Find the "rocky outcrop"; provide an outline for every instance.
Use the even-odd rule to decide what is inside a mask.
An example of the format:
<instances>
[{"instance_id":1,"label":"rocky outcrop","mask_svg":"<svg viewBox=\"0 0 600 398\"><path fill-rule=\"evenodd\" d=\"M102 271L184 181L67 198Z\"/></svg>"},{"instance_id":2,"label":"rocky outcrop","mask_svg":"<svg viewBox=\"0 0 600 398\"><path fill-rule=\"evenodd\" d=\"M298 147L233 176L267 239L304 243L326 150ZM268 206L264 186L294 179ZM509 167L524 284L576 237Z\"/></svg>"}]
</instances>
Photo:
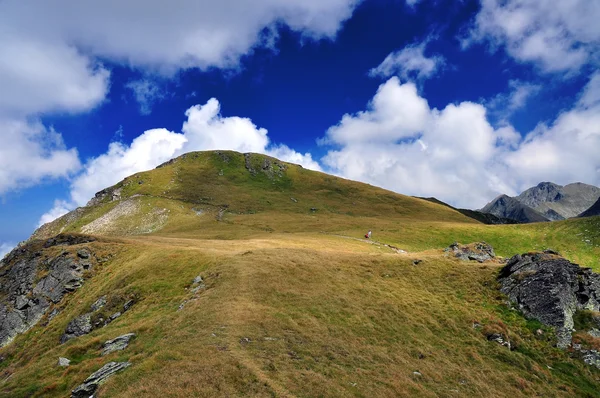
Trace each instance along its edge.
<instances>
[{"instance_id":1,"label":"rocky outcrop","mask_svg":"<svg viewBox=\"0 0 600 398\"><path fill-rule=\"evenodd\" d=\"M257 176L259 172L264 173L270 180L276 177L283 178L287 169L287 165L273 158L271 158L261 155L250 153L244 154L245 168L252 176Z\"/></svg>"},{"instance_id":2,"label":"rocky outcrop","mask_svg":"<svg viewBox=\"0 0 600 398\"><path fill-rule=\"evenodd\" d=\"M462 245L456 242L445 249L445 253L452 253L455 257L465 261L477 261L481 263L487 261L491 260L495 258L495 254L492 246L484 242L473 243L466 245Z\"/></svg>"},{"instance_id":3,"label":"rocky outcrop","mask_svg":"<svg viewBox=\"0 0 600 398\"><path fill-rule=\"evenodd\" d=\"M132 364L128 362L109 362L91 375L80 385L71 392L71 398L87 398L92 397L99 385L106 381L111 376L116 373L125 369Z\"/></svg>"},{"instance_id":4,"label":"rocky outcrop","mask_svg":"<svg viewBox=\"0 0 600 398\"><path fill-rule=\"evenodd\" d=\"M571 343L571 337L574 327L573 316L577 310L589 310L598 311L600 307L600 275L593 273L589 268L583 268L561 257L554 252L529 253L512 257L500 272L498 277L502 292L507 295L511 302L516 303L518 307L527 318L535 319L556 329L559 348L567 348Z\"/></svg>"},{"instance_id":5,"label":"rocky outcrop","mask_svg":"<svg viewBox=\"0 0 600 398\"><path fill-rule=\"evenodd\" d=\"M60 339L60 343L63 344L72 339L91 333L93 330L104 327L119 317L133 306L135 299L128 297L116 297L102 296L95 301L90 307L89 312L83 314L70 321Z\"/></svg>"},{"instance_id":6,"label":"rocky outcrop","mask_svg":"<svg viewBox=\"0 0 600 398\"><path fill-rule=\"evenodd\" d=\"M37 324L50 307L60 302L65 295L78 289L84 283L84 273L93 267L94 261L89 249L82 250L80 255L76 255L67 250L63 250L57 255L49 255L43 250L56 246L68 246L91 242L94 238L76 235L61 235L43 242L33 242L17 248L7 255L0 263L0 346L4 346L11 342L18 334L25 332Z\"/></svg>"},{"instance_id":7,"label":"rocky outcrop","mask_svg":"<svg viewBox=\"0 0 600 398\"><path fill-rule=\"evenodd\" d=\"M111 340L106 341L103 345L102 356L104 356L116 351L123 350L129 345L130 340L136 336L134 333L129 333L124 335L123 335Z\"/></svg>"}]
</instances>

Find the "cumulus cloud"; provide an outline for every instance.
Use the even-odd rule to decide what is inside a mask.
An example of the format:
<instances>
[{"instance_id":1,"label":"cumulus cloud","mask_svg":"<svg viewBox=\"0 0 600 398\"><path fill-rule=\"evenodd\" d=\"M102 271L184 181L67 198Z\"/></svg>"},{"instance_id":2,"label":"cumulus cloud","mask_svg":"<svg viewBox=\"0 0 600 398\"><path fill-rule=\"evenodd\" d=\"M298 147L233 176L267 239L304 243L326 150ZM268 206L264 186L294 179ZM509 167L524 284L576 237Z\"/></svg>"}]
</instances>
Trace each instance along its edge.
<instances>
[{"instance_id":1,"label":"cumulus cloud","mask_svg":"<svg viewBox=\"0 0 600 398\"><path fill-rule=\"evenodd\" d=\"M24 188L38 183L48 178L65 177L77 171L80 166L77 150L73 149L67 149L64 144L61 135L52 129L47 129L37 121L28 122L20 120L0 119L0 171L0 195L16 188Z\"/></svg>"},{"instance_id":2,"label":"cumulus cloud","mask_svg":"<svg viewBox=\"0 0 600 398\"><path fill-rule=\"evenodd\" d=\"M41 125L36 115L49 112L79 112L91 109L104 99L107 91L109 72L99 64L95 64L74 49L60 43L48 42L43 43L29 38L25 35L14 37L7 33L4 24L0 37L0 118L0 195L12 190L28 187L46 179L64 177L76 171L80 165L76 149L66 149L60 133ZM0 9L7 3L0 3Z\"/></svg>"},{"instance_id":3,"label":"cumulus cloud","mask_svg":"<svg viewBox=\"0 0 600 398\"><path fill-rule=\"evenodd\" d=\"M188 0L160 1L132 0L128 1L110 0L99 2L84 2L73 0L57 0L41 2L8 0L0 4L0 25L39 39L50 38L65 43L71 43L80 48L84 48L94 55L134 66L164 67L177 69L184 68L232 67L236 65L240 57L258 45L271 44L278 24L286 25L309 38L331 38L335 36L342 22L349 18L358 0L224 0L217 2Z\"/></svg>"},{"instance_id":4,"label":"cumulus cloud","mask_svg":"<svg viewBox=\"0 0 600 398\"><path fill-rule=\"evenodd\" d=\"M577 71L583 65L591 61L596 62L600 45L600 26L597 22L600 18L600 3L596 0L573 0L553 2L545 0L481 0L481 9L476 17L470 37L465 41L466 45L474 41L488 41L494 46L504 47L508 53L518 61L537 63L546 72L568 71L572 72Z\"/></svg>"},{"instance_id":5,"label":"cumulus cloud","mask_svg":"<svg viewBox=\"0 0 600 398\"><path fill-rule=\"evenodd\" d=\"M71 0L54 0L38 2L27 0L0 0L0 128L1 153L0 160L0 193L32 185L48 178L63 177L72 173L78 164L76 150L63 148L59 133L31 121L50 113L76 113L91 110L104 100L110 85L110 70L96 60L125 65L152 73L172 73L184 68L237 68L240 57L251 52L256 48L273 46L279 26L286 25L310 39L334 38L342 23L349 18L359 0L227 0L216 2L181 0L166 2L145 0L86 2ZM129 84L143 114L149 113L153 103L161 99L162 93L152 81L143 79Z\"/></svg>"},{"instance_id":6,"label":"cumulus cloud","mask_svg":"<svg viewBox=\"0 0 600 398\"><path fill-rule=\"evenodd\" d=\"M276 157L282 160L299 164L311 169L320 170L319 164L313 160L309 153L301 154L284 145L271 143L266 129L257 127L250 119L238 117L223 117L220 113L220 103L213 98L203 105L197 105L188 109L185 114L187 118L182 127L182 133L171 132L165 129L148 130L139 136L129 145L118 142L111 143L107 152L87 162L83 170L71 183L69 200L56 200L53 208L41 217L40 225L53 220L77 206L83 206L98 191L114 184L135 173L151 169L166 161L187 152L206 150L229 150L261 153Z\"/></svg>"},{"instance_id":7,"label":"cumulus cloud","mask_svg":"<svg viewBox=\"0 0 600 398\"><path fill-rule=\"evenodd\" d=\"M337 174L378 185L402 193L420 196L434 196L458 206L479 208L499 193L515 194L543 179L565 184L576 180L600 185L600 158L596 155L600 149L600 105L590 106L578 105L563 114L550 126L539 126L524 138L509 124L495 129L488 121L486 107L470 102L448 105L442 110L430 108L426 100L419 95L413 83L402 84L395 77L382 84L366 110L352 115L344 115L339 124L329 129L322 143L332 146L322 161Z\"/></svg>"},{"instance_id":8,"label":"cumulus cloud","mask_svg":"<svg viewBox=\"0 0 600 398\"><path fill-rule=\"evenodd\" d=\"M403 49L390 53L380 65L370 70L369 74L373 77L390 77L395 75L400 77L404 80L415 79L423 79L431 77L436 74L445 63L445 59L441 56L435 55L429 57L424 54L429 40L420 43L416 43L403 48Z\"/></svg>"},{"instance_id":9,"label":"cumulus cloud","mask_svg":"<svg viewBox=\"0 0 600 398\"><path fill-rule=\"evenodd\" d=\"M14 248L16 246L12 243L6 242L0 242L0 260Z\"/></svg>"}]
</instances>

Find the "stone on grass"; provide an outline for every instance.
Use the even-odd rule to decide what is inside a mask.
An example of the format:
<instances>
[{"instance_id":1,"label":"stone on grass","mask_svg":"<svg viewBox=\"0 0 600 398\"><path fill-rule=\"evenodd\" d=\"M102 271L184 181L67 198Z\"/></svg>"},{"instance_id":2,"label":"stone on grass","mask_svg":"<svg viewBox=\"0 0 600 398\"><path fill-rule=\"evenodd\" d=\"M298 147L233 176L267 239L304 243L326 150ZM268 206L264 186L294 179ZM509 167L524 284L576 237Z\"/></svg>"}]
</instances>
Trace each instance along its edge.
<instances>
[{"instance_id":1,"label":"stone on grass","mask_svg":"<svg viewBox=\"0 0 600 398\"><path fill-rule=\"evenodd\" d=\"M72 389L71 398L87 398L92 397L99 385L106 381L110 376L130 366L132 364L128 362L109 362L91 375L80 385L73 390Z\"/></svg>"},{"instance_id":2,"label":"stone on grass","mask_svg":"<svg viewBox=\"0 0 600 398\"><path fill-rule=\"evenodd\" d=\"M123 335L111 340L106 341L103 345L102 356L107 355L111 353L116 351L123 350L128 346L129 342L136 335L133 333L130 333Z\"/></svg>"},{"instance_id":3,"label":"stone on grass","mask_svg":"<svg viewBox=\"0 0 600 398\"><path fill-rule=\"evenodd\" d=\"M65 330L64 334L60 338L61 345L71 339L90 333L92 329L91 317L91 313L88 313L77 317L70 322Z\"/></svg>"},{"instance_id":4,"label":"stone on grass","mask_svg":"<svg viewBox=\"0 0 600 398\"><path fill-rule=\"evenodd\" d=\"M58 362L58 366L63 367L67 367L69 366L71 361L68 359L63 357L59 357Z\"/></svg>"}]
</instances>

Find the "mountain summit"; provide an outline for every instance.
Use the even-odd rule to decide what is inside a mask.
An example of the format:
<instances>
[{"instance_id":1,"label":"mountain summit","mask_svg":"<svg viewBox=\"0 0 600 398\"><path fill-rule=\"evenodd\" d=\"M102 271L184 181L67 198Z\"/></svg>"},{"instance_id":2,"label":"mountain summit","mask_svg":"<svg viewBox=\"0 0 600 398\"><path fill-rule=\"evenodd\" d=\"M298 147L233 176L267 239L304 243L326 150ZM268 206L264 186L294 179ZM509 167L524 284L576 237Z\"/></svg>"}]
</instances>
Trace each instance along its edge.
<instances>
[{"instance_id":1,"label":"mountain summit","mask_svg":"<svg viewBox=\"0 0 600 398\"><path fill-rule=\"evenodd\" d=\"M563 186L549 182L541 182L537 186L529 188L514 198L503 195L496 198L484 207L482 211L501 217L512 218L521 222L553 221L576 217L592 206L600 197L600 188L582 183L574 183Z\"/></svg>"},{"instance_id":2,"label":"mountain summit","mask_svg":"<svg viewBox=\"0 0 600 398\"><path fill-rule=\"evenodd\" d=\"M450 207L314 171L261 154L215 151L187 153L152 170L138 173L97 193L88 204L38 229L31 238L0 260L0 396L13 398L152 397L348 397L523 396L597 396L598 370L566 350L556 350L555 327L563 326L571 341L596 347L587 332L596 325L593 313L576 314L580 308L600 310L595 287L600 278L544 249L551 248L567 254L584 267L597 267L600 254L600 216L561 221L558 229L546 222L524 225L485 225ZM499 290L497 276L508 266L503 285L529 312L516 310ZM512 198L500 197L497 204L526 206ZM589 318L587 330L578 322ZM540 283L545 296L536 296ZM554 316L548 324L546 313Z\"/></svg>"}]
</instances>

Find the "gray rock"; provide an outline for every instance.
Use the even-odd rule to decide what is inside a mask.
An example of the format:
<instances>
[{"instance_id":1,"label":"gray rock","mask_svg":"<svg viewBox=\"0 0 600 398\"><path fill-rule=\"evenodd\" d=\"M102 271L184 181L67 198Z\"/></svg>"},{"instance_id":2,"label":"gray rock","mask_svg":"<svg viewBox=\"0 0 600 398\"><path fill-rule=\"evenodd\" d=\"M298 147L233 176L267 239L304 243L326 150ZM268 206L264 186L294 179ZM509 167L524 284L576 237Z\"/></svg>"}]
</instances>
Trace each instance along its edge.
<instances>
[{"instance_id":1,"label":"gray rock","mask_svg":"<svg viewBox=\"0 0 600 398\"><path fill-rule=\"evenodd\" d=\"M107 296L105 295L96 300L90 307L92 312L95 312L102 308L106 305L107 301Z\"/></svg>"},{"instance_id":2,"label":"gray rock","mask_svg":"<svg viewBox=\"0 0 600 398\"><path fill-rule=\"evenodd\" d=\"M571 336L574 324L573 315L578 310L589 310L598 311L600 307L600 275L593 273L589 268L582 268L559 256L546 253L529 253L512 257L500 272L498 277L501 287L501 291L508 296L511 301L517 304L522 313L528 318L536 319L544 324L555 328L558 339L558 347L565 348L571 344Z\"/></svg>"},{"instance_id":3,"label":"gray rock","mask_svg":"<svg viewBox=\"0 0 600 398\"><path fill-rule=\"evenodd\" d=\"M116 319L122 315L122 313L121 312L117 312L113 314L109 317L110 321L112 321Z\"/></svg>"},{"instance_id":4,"label":"gray rock","mask_svg":"<svg viewBox=\"0 0 600 398\"><path fill-rule=\"evenodd\" d=\"M60 339L60 343L63 344L69 340L89 333L92 331L91 312L77 317L70 322L67 327L64 333Z\"/></svg>"},{"instance_id":5,"label":"gray rock","mask_svg":"<svg viewBox=\"0 0 600 398\"><path fill-rule=\"evenodd\" d=\"M63 367L67 367L69 366L71 361L68 359L63 357L59 357L58 362L58 366Z\"/></svg>"},{"instance_id":6,"label":"gray rock","mask_svg":"<svg viewBox=\"0 0 600 398\"><path fill-rule=\"evenodd\" d=\"M203 278L199 275L195 277L192 283L194 285L200 284L203 283Z\"/></svg>"},{"instance_id":7,"label":"gray rock","mask_svg":"<svg viewBox=\"0 0 600 398\"><path fill-rule=\"evenodd\" d=\"M497 343L502 346L507 347L510 351L511 347L511 344L509 340L503 335L499 333L493 333L487 336L488 341L493 341Z\"/></svg>"},{"instance_id":8,"label":"gray rock","mask_svg":"<svg viewBox=\"0 0 600 398\"><path fill-rule=\"evenodd\" d=\"M133 307L134 301L133 299L126 301L125 304L123 306L123 310L124 312L131 308L132 305Z\"/></svg>"},{"instance_id":9,"label":"gray rock","mask_svg":"<svg viewBox=\"0 0 600 398\"><path fill-rule=\"evenodd\" d=\"M118 337L112 340L106 341L103 345L102 356L109 354L116 351L123 350L128 346L129 342L135 335L134 333L130 333Z\"/></svg>"},{"instance_id":10,"label":"gray rock","mask_svg":"<svg viewBox=\"0 0 600 398\"><path fill-rule=\"evenodd\" d=\"M449 252L453 253L455 257L460 259L464 261L477 261L481 263L487 261L491 260L496 257L492 246L484 242L480 242L474 243L467 245L462 245L456 242L445 249L445 252Z\"/></svg>"},{"instance_id":11,"label":"gray rock","mask_svg":"<svg viewBox=\"0 0 600 398\"><path fill-rule=\"evenodd\" d=\"M109 362L91 375L80 385L71 392L71 398L87 398L92 397L99 385L106 381L109 377L118 372L125 369L131 365L129 362Z\"/></svg>"},{"instance_id":12,"label":"gray rock","mask_svg":"<svg viewBox=\"0 0 600 398\"><path fill-rule=\"evenodd\" d=\"M82 259L89 259L91 254L90 254L89 250L85 249L81 249L77 251L77 256Z\"/></svg>"},{"instance_id":13,"label":"gray rock","mask_svg":"<svg viewBox=\"0 0 600 398\"><path fill-rule=\"evenodd\" d=\"M0 346L4 346L10 343L18 334L26 332L39 322L49 309L51 305L59 303L65 295L78 289L84 282L83 276L84 268L80 261L85 261L92 265L88 260L82 260L78 257L74 258L64 251L60 254L50 258L44 257L42 251L38 251L39 243L26 243L16 248L3 259L3 265L0 271ZM42 246L46 248L54 246L87 243L95 239L78 235L59 235L44 242Z\"/></svg>"},{"instance_id":14,"label":"gray rock","mask_svg":"<svg viewBox=\"0 0 600 398\"><path fill-rule=\"evenodd\" d=\"M593 328L587 332L589 335L595 338L600 338L600 330L596 329L597 328Z\"/></svg>"}]
</instances>

